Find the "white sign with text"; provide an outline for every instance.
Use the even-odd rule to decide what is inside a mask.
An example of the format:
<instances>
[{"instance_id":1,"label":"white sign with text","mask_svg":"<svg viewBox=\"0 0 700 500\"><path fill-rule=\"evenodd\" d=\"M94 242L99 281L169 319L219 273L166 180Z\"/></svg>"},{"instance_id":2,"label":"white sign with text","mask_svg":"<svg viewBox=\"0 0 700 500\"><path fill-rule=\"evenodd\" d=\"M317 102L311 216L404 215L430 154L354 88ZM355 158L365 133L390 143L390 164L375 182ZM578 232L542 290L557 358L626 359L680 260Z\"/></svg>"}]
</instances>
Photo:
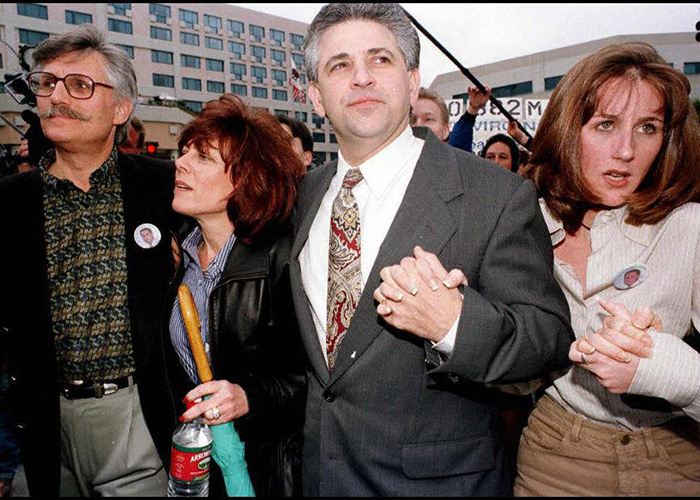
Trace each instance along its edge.
<instances>
[{"instance_id":1,"label":"white sign with text","mask_svg":"<svg viewBox=\"0 0 700 500\"><path fill-rule=\"evenodd\" d=\"M533 137L550 99L523 99L515 97L498 99L502 105ZM477 154L483 147L488 138L497 133L507 134L507 128L508 122L500 111L492 102L488 102L485 107L479 110L474 127L472 151ZM466 105L460 100L450 100L446 102L449 113L449 119L450 131L466 110Z\"/></svg>"}]
</instances>

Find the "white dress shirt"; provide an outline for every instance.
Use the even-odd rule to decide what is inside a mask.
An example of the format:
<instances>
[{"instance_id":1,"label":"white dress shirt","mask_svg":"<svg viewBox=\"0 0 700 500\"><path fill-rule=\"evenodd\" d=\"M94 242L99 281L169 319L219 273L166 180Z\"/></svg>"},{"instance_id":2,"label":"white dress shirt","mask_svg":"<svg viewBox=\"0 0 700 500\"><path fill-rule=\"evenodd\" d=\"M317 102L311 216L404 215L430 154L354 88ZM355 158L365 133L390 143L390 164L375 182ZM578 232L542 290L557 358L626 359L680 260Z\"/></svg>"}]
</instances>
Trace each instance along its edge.
<instances>
[{"instance_id":1,"label":"white dress shirt","mask_svg":"<svg viewBox=\"0 0 700 500\"><path fill-rule=\"evenodd\" d=\"M402 201L425 142L414 136L409 126L405 131L390 144L359 167L364 179L356 185L353 191L360 213L361 235L361 263L363 292L381 245L387 234ZM311 227L309 236L299 256L303 285L310 303L310 308L324 356L327 362L326 345L327 292L328 284L328 258L332 204L341 188L344 177L350 168L340 151L337 171L324 197ZM374 293L373 289L365 293Z\"/></svg>"}]
</instances>

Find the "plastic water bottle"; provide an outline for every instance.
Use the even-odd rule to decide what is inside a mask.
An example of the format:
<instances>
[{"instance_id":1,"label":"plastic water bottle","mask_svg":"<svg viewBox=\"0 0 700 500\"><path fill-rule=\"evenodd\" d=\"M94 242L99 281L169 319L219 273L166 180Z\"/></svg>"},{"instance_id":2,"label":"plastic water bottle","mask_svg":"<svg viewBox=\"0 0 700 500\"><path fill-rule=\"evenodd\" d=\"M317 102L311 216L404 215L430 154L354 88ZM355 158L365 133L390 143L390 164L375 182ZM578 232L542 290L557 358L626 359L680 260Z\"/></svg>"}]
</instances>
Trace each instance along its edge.
<instances>
[{"instance_id":1,"label":"plastic water bottle","mask_svg":"<svg viewBox=\"0 0 700 500\"><path fill-rule=\"evenodd\" d=\"M208 425L202 423L201 417L192 421L180 424L173 434L171 461L168 487L167 492L167 497L207 497L209 490L209 473L212 449L212 432Z\"/></svg>"}]
</instances>

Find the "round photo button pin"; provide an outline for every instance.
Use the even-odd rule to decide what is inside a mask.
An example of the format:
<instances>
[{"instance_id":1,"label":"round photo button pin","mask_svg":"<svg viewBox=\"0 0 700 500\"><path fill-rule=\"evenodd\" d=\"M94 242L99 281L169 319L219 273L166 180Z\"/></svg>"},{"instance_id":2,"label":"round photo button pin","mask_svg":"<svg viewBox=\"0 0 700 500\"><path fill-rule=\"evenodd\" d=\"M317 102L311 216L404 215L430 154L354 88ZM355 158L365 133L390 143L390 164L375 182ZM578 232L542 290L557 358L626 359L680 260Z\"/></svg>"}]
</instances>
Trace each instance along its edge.
<instances>
[{"instance_id":1,"label":"round photo button pin","mask_svg":"<svg viewBox=\"0 0 700 500\"><path fill-rule=\"evenodd\" d=\"M633 264L622 269L616 276L613 283L616 289L623 290L630 289L637 286L642 283L647 279L649 273L647 265L642 264Z\"/></svg>"},{"instance_id":2,"label":"round photo button pin","mask_svg":"<svg viewBox=\"0 0 700 500\"><path fill-rule=\"evenodd\" d=\"M155 247L161 242L161 233L155 225L149 223L145 223L138 226L134 232L134 240L138 246L144 249L150 249Z\"/></svg>"}]
</instances>

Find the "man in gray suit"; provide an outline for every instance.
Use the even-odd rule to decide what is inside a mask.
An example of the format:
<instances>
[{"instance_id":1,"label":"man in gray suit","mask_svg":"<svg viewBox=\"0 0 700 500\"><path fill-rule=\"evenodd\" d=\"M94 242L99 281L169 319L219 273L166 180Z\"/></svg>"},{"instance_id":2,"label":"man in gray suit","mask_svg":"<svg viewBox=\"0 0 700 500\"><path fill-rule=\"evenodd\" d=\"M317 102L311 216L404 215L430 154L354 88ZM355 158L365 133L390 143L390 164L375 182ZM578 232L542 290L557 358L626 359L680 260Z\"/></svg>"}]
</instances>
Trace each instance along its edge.
<instances>
[{"instance_id":1,"label":"man in gray suit","mask_svg":"<svg viewBox=\"0 0 700 500\"><path fill-rule=\"evenodd\" d=\"M497 395L485 384L507 384L535 378L568 364L567 353L572 340L567 304L551 273L552 251L533 185L470 154L448 147L425 128L409 128L409 113L419 91L419 37L398 4L333 4L325 6L311 24L305 43L305 64L311 82L309 91L316 113L330 118L340 145L339 160L307 174L301 183L297 208L297 228L291 265L295 304L311 366L303 454L304 494L309 496L506 495L512 491L498 431ZM459 269L469 277L469 287L460 290L418 282L415 291L396 301L396 315L380 316L372 293L381 285L380 270L411 258L416 244L435 255L447 269Z\"/></svg>"}]
</instances>

